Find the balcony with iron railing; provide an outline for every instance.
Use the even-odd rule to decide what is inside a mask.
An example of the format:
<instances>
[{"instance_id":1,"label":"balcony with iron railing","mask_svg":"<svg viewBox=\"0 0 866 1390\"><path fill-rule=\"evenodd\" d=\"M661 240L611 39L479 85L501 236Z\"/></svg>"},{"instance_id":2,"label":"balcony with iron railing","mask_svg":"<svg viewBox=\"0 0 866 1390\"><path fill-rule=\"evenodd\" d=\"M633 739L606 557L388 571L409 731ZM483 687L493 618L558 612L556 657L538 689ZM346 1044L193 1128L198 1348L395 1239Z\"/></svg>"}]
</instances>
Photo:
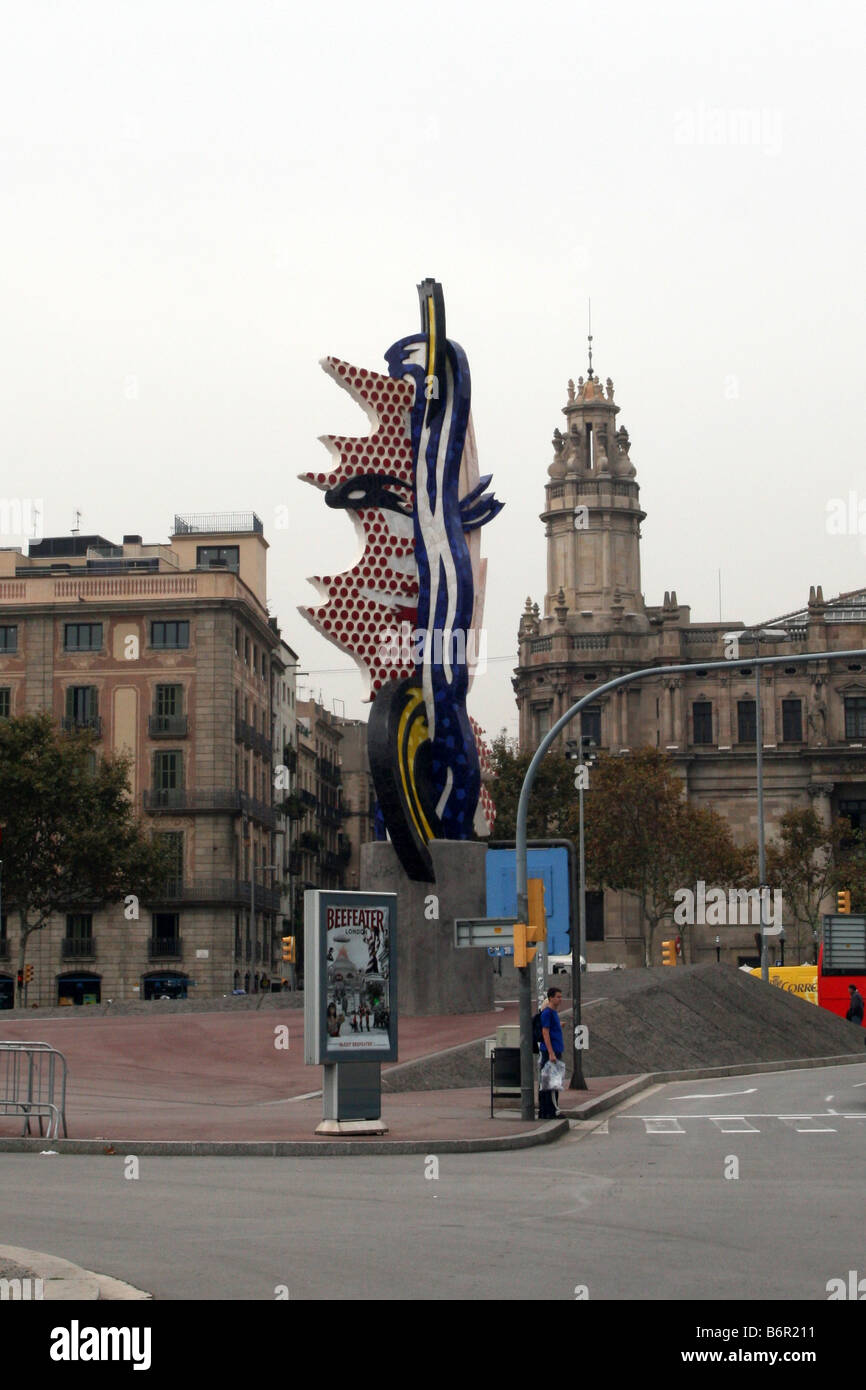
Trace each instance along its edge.
<instances>
[{"instance_id":1,"label":"balcony with iron railing","mask_svg":"<svg viewBox=\"0 0 866 1390\"><path fill-rule=\"evenodd\" d=\"M184 882L173 878L167 881L151 896L145 900L148 905L181 904L186 906L219 904L230 907L250 906L251 898L250 880L218 879L195 879ZM257 908L266 911L279 911L281 897L279 889L256 881L255 890L255 903Z\"/></svg>"},{"instance_id":2,"label":"balcony with iron railing","mask_svg":"<svg viewBox=\"0 0 866 1390\"><path fill-rule=\"evenodd\" d=\"M182 940L179 936L161 938L151 937L148 943L148 960L175 959L180 959L183 953Z\"/></svg>"},{"instance_id":3,"label":"balcony with iron railing","mask_svg":"<svg viewBox=\"0 0 866 1390\"><path fill-rule=\"evenodd\" d=\"M95 938L92 936L73 938L64 938L61 942L61 955L63 959L72 960L94 959L96 955Z\"/></svg>"},{"instance_id":4,"label":"balcony with iron railing","mask_svg":"<svg viewBox=\"0 0 866 1390\"><path fill-rule=\"evenodd\" d=\"M237 741L269 758L273 755L273 745L271 740L248 723L236 717L235 724L235 737Z\"/></svg>"},{"instance_id":5,"label":"balcony with iron railing","mask_svg":"<svg viewBox=\"0 0 866 1390\"><path fill-rule=\"evenodd\" d=\"M278 811L274 806L265 803L245 793L241 793L241 811L255 821L271 829L276 828Z\"/></svg>"},{"instance_id":6,"label":"balcony with iron railing","mask_svg":"<svg viewBox=\"0 0 866 1390\"><path fill-rule=\"evenodd\" d=\"M225 788L186 789L182 788L155 788L144 790L143 795L144 810L150 813L241 812L243 794L237 789Z\"/></svg>"},{"instance_id":7,"label":"balcony with iron railing","mask_svg":"<svg viewBox=\"0 0 866 1390\"><path fill-rule=\"evenodd\" d=\"M237 789L224 787L191 789L181 788L145 789L142 794L144 810L150 814L243 813L256 822L273 829L277 823L277 809Z\"/></svg>"},{"instance_id":8,"label":"balcony with iron railing","mask_svg":"<svg viewBox=\"0 0 866 1390\"><path fill-rule=\"evenodd\" d=\"M74 715L61 717L61 728L66 732L76 732L86 730L94 733L100 739L102 735L102 718L97 715L90 716Z\"/></svg>"},{"instance_id":9,"label":"balcony with iron railing","mask_svg":"<svg viewBox=\"0 0 866 1390\"><path fill-rule=\"evenodd\" d=\"M148 733L151 738L168 736L177 737L185 737L188 733L188 716L183 714L167 715L161 715L151 714L148 719Z\"/></svg>"},{"instance_id":10,"label":"balcony with iron railing","mask_svg":"<svg viewBox=\"0 0 866 1390\"><path fill-rule=\"evenodd\" d=\"M249 532L263 536L263 523L253 511L239 513L197 514L176 514L174 518L174 534L229 534Z\"/></svg>"}]
</instances>

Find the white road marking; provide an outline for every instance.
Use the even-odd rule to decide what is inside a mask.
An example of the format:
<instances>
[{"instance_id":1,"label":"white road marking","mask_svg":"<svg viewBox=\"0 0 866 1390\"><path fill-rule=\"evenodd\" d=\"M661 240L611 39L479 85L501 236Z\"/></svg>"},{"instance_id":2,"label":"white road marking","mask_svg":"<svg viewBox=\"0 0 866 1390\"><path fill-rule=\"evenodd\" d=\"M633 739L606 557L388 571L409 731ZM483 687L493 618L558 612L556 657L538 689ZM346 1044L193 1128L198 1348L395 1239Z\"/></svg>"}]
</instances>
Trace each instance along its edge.
<instances>
[{"instance_id":1,"label":"white road marking","mask_svg":"<svg viewBox=\"0 0 866 1390\"><path fill-rule=\"evenodd\" d=\"M712 1121L722 1133L732 1133L761 1132L743 1116L727 1116L718 1118Z\"/></svg>"},{"instance_id":2,"label":"white road marking","mask_svg":"<svg viewBox=\"0 0 866 1390\"><path fill-rule=\"evenodd\" d=\"M862 1083L854 1083L853 1089L854 1088L858 1088L864 1086L866 1086L866 1082Z\"/></svg>"},{"instance_id":3,"label":"white road marking","mask_svg":"<svg viewBox=\"0 0 866 1390\"><path fill-rule=\"evenodd\" d=\"M798 1133L816 1133L837 1132L836 1128L814 1126L808 1122L819 1117L807 1115L780 1115L778 1118Z\"/></svg>"},{"instance_id":4,"label":"white road marking","mask_svg":"<svg viewBox=\"0 0 866 1390\"><path fill-rule=\"evenodd\" d=\"M695 1099L708 1099L725 1098L733 1096L752 1094L756 1092L757 1088L747 1088L749 1089L720 1093L716 1093L696 1094L671 1097L672 1102Z\"/></svg>"},{"instance_id":5,"label":"white road marking","mask_svg":"<svg viewBox=\"0 0 866 1390\"><path fill-rule=\"evenodd\" d=\"M776 1112L744 1112L744 1115L722 1115L706 1113L701 1113L690 1115L659 1115L625 1114L614 1117L625 1120L644 1120L648 1119L661 1120L675 1120L682 1122L698 1119L707 1119L711 1120L732 1118L763 1119L814 1119L830 1117L827 1112L816 1112L808 1114L793 1115L789 1112L783 1115ZM862 1114L857 1115L853 1114L843 1116L847 1118L855 1118L866 1119L866 1115Z\"/></svg>"},{"instance_id":6,"label":"white road marking","mask_svg":"<svg viewBox=\"0 0 866 1390\"><path fill-rule=\"evenodd\" d=\"M644 1118L646 1133L685 1133L678 1119L673 1117Z\"/></svg>"}]
</instances>

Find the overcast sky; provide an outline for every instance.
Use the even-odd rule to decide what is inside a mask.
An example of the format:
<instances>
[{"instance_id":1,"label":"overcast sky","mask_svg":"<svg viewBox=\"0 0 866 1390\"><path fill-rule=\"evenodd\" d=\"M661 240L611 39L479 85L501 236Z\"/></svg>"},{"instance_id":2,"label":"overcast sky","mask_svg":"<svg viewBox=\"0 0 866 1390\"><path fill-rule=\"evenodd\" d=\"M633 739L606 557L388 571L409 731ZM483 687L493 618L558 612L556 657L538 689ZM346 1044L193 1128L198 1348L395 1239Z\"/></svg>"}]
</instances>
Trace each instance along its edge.
<instances>
[{"instance_id":1,"label":"overcast sky","mask_svg":"<svg viewBox=\"0 0 866 1390\"><path fill-rule=\"evenodd\" d=\"M0 66L0 405L3 435L2 497L44 499L44 534L68 534L79 507L82 532L165 540L176 512L255 509L270 541L269 604L328 706L363 716L356 669L295 613L315 598L305 576L342 570L357 558L352 524L295 475L327 458L318 434L367 432L366 419L317 366L326 353L380 371L384 349L419 326L416 283L429 275L444 283L449 334L469 353L479 459L507 508L482 534L488 561L488 672L476 681L469 709L491 733L517 725L510 681L523 600L545 597L544 486L568 379L586 371L586 297L592 295L595 368L614 380L641 487L643 588L649 604L673 587L697 620L717 620L720 569L725 619L755 621L803 606L814 582L829 595L866 585L866 471L864 467L864 25L861 6L850 3L675 3L415 4L226 0L13 0L4 8ZM863 533L828 534L828 502L864 502ZM279 507L289 507L290 528L274 529Z\"/></svg>"}]
</instances>

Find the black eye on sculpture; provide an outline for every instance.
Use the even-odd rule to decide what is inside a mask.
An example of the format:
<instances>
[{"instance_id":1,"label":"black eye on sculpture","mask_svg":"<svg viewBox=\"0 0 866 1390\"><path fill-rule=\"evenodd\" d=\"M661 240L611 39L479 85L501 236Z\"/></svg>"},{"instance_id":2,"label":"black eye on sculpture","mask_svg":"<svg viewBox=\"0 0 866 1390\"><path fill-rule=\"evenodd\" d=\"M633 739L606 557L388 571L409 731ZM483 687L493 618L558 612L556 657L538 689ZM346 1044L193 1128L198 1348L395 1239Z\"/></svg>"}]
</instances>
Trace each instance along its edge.
<instances>
[{"instance_id":1,"label":"black eye on sculpture","mask_svg":"<svg viewBox=\"0 0 866 1390\"><path fill-rule=\"evenodd\" d=\"M404 505L399 496L388 488L388 483L407 491L407 485L395 476L369 474L346 480L325 492L325 502L329 507L357 510L368 508L375 508L394 511L408 517L412 516L412 509Z\"/></svg>"}]
</instances>

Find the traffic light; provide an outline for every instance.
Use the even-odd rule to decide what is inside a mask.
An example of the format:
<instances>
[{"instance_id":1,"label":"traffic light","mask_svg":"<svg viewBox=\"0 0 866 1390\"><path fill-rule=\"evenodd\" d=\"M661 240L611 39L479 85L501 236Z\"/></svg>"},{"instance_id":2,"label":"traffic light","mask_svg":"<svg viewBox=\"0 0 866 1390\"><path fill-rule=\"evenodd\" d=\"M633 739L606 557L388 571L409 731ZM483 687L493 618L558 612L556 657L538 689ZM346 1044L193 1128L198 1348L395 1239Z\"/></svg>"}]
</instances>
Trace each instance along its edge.
<instances>
[{"instance_id":1,"label":"traffic light","mask_svg":"<svg viewBox=\"0 0 866 1390\"><path fill-rule=\"evenodd\" d=\"M19 990L23 987L24 981L24 974L23 970L19 969L17 973L17 986Z\"/></svg>"},{"instance_id":2,"label":"traffic light","mask_svg":"<svg viewBox=\"0 0 866 1390\"><path fill-rule=\"evenodd\" d=\"M836 910L838 915L850 915L851 911L851 891L846 889L844 890L838 890L836 897L837 905Z\"/></svg>"},{"instance_id":3,"label":"traffic light","mask_svg":"<svg viewBox=\"0 0 866 1390\"><path fill-rule=\"evenodd\" d=\"M528 912L529 924L520 923L514 924L514 963L518 968L527 967L535 956L538 943L546 939L546 918L544 906L544 881L536 878L528 880Z\"/></svg>"},{"instance_id":4,"label":"traffic light","mask_svg":"<svg viewBox=\"0 0 866 1390\"><path fill-rule=\"evenodd\" d=\"M676 941L672 939L662 941L662 964L665 966L675 966L677 962L677 954Z\"/></svg>"},{"instance_id":5,"label":"traffic light","mask_svg":"<svg viewBox=\"0 0 866 1390\"><path fill-rule=\"evenodd\" d=\"M282 961L294 964L295 960L295 938L292 936L286 936L282 938Z\"/></svg>"},{"instance_id":6,"label":"traffic light","mask_svg":"<svg viewBox=\"0 0 866 1390\"><path fill-rule=\"evenodd\" d=\"M34 973L34 968L32 964L26 964L24 972L24 983L28 984L32 982Z\"/></svg>"}]
</instances>

